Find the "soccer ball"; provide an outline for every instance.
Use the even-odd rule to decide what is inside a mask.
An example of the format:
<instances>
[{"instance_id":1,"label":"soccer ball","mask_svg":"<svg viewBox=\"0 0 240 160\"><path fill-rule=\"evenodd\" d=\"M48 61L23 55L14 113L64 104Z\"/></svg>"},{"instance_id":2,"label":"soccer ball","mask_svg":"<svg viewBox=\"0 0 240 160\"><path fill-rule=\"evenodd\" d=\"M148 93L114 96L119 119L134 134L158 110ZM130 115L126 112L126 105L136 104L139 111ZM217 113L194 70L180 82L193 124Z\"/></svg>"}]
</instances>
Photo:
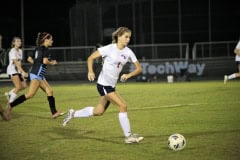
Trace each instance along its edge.
<instances>
[{"instance_id":1,"label":"soccer ball","mask_svg":"<svg viewBox=\"0 0 240 160\"><path fill-rule=\"evenodd\" d=\"M184 136L180 134L176 133L177 134L173 134L169 136L168 140L168 144L169 148L175 151L178 151L184 149L184 148L186 145L186 140Z\"/></svg>"}]
</instances>

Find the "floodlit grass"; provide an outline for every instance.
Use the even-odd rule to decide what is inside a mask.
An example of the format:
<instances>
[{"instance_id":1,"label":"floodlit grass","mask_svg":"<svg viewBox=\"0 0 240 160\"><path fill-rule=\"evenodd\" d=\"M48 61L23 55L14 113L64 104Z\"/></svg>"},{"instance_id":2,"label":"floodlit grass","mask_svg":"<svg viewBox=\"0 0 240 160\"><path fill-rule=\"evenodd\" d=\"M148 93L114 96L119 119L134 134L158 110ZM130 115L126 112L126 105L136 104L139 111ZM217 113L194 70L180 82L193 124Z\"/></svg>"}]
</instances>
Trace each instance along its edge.
<instances>
[{"instance_id":1,"label":"floodlit grass","mask_svg":"<svg viewBox=\"0 0 240 160\"><path fill-rule=\"evenodd\" d=\"M64 129L62 126L62 122L65 116L52 120L46 96L40 89L33 99L29 100L15 108L10 122L0 121L0 160L62 160L143 160L239 160L240 156L239 144L240 140L240 81L232 81L223 86L223 81L207 81L203 82L182 82L170 84L166 83L125 83L117 85L117 90L128 103L128 113L131 124L132 131L145 137L144 141L138 144L125 144L123 134L118 119L118 108L112 104L103 116L72 120ZM65 112L70 108L79 109L91 105L95 105L98 101L98 94L96 90L95 84L56 84L50 82L54 90L56 100L57 108ZM179 133L185 136L188 144L184 150L176 152L170 150L167 146L167 138L174 133ZM11 85L1 87L0 91L0 95L11 88ZM6 104L5 96L0 96L2 104Z\"/></svg>"}]
</instances>

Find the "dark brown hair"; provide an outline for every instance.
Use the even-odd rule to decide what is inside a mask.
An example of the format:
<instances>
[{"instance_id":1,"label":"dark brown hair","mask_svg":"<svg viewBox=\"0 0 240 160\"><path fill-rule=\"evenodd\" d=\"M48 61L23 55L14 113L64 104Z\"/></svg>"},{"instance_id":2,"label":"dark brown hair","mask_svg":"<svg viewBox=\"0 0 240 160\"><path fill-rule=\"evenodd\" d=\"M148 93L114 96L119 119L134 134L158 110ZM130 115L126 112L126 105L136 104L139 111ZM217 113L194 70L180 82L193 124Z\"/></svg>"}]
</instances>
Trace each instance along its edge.
<instances>
[{"instance_id":1,"label":"dark brown hair","mask_svg":"<svg viewBox=\"0 0 240 160\"><path fill-rule=\"evenodd\" d=\"M15 48L15 44L14 44L17 39L21 40L21 38L19 37L13 37L11 44L12 49L14 46Z\"/></svg>"},{"instance_id":2,"label":"dark brown hair","mask_svg":"<svg viewBox=\"0 0 240 160\"><path fill-rule=\"evenodd\" d=\"M43 45L45 39L49 39L53 36L52 35L46 32L42 32L44 33L38 33L36 40L36 46L39 47Z\"/></svg>"}]
</instances>

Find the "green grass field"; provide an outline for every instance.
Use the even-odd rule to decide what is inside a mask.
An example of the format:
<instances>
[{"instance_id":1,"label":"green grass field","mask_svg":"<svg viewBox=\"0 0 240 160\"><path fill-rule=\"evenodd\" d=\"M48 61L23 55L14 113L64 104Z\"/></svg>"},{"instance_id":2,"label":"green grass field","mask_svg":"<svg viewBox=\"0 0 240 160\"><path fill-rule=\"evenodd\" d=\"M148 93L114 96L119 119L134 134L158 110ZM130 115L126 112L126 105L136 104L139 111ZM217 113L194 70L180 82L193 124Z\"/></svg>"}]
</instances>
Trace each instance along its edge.
<instances>
[{"instance_id":1,"label":"green grass field","mask_svg":"<svg viewBox=\"0 0 240 160\"><path fill-rule=\"evenodd\" d=\"M0 120L0 160L112 160L240 160L240 151L239 147L240 139L240 81L231 81L224 85L222 81L205 81L203 82L180 82L171 84L165 83L125 83L117 85L117 90L128 103L128 115L130 120L132 131L145 137L144 141L138 144L125 144L123 134L118 121L118 108L112 104L103 116L72 120L64 129L62 126L62 122L65 116L57 119L51 119L50 111L48 107L47 97L40 89L34 98L20 105L14 109L11 122L7 122ZM66 111L70 108L79 109L91 105L95 105L98 101L98 94L96 90L95 84L80 84L75 83L71 84L54 84L54 82L50 82L54 90L57 106L61 111ZM168 136L174 133L179 133L185 136L188 144L184 150L176 152L168 149L167 142ZM12 85L7 86L2 86L0 90L0 95L3 95L5 91L10 90ZM5 96L0 96L2 104L6 104Z\"/></svg>"}]
</instances>

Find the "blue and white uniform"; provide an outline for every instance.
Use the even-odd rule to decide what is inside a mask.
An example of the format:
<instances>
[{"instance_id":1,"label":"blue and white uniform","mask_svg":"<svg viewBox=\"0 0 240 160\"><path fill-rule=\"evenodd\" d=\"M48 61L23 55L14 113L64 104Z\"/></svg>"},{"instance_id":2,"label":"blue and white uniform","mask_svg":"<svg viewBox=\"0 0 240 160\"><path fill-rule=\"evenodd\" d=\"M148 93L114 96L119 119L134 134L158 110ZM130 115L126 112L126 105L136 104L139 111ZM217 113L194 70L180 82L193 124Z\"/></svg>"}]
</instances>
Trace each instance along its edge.
<instances>
[{"instance_id":1,"label":"blue and white uniform","mask_svg":"<svg viewBox=\"0 0 240 160\"><path fill-rule=\"evenodd\" d=\"M45 75L47 70L47 65L45 64L43 64L43 58L48 58L49 61L51 61L51 55L48 48L47 48L43 46L41 47L40 47L36 49L34 54L32 58L34 59L34 64L33 62L32 68L30 74L30 80L34 79L38 79L40 81L44 79L45 79Z\"/></svg>"}]
</instances>

